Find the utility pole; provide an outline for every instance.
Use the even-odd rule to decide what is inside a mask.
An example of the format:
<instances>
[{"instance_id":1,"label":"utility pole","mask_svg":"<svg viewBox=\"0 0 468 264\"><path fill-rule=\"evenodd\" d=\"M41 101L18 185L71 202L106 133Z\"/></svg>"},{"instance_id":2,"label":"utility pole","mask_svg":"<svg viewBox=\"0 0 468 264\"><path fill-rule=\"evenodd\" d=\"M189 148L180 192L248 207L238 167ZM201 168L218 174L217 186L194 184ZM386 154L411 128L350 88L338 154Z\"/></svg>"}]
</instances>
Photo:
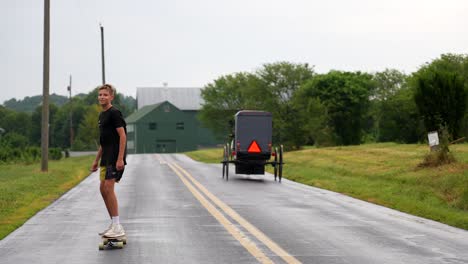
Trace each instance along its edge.
<instances>
[{"instance_id":1,"label":"utility pole","mask_svg":"<svg viewBox=\"0 0 468 264\"><path fill-rule=\"evenodd\" d=\"M44 0L44 36L43 59L43 91L42 114L41 141L41 172L48 172L48 158L49 136L49 77L50 37L50 0Z\"/></svg>"},{"instance_id":2,"label":"utility pole","mask_svg":"<svg viewBox=\"0 0 468 264\"><path fill-rule=\"evenodd\" d=\"M70 122L70 149L71 149L73 144L74 138L73 124L73 120L72 109L73 111L72 104L72 77L70 74L69 85L67 88L68 92L69 90L69 95L70 113L70 118L69 116Z\"/></svg>"},{"instance_id":3,"label":"utility pole","mask_svg":"<svg viewBox=\"0 0 468 264\"><path fill-rule=\"evenodd\" d=\"M102 69L102 84L105 84L105 68L104 51L104 29L102 25L100 23L101 37L101 47Z\"/></svg>"}]
</instances>

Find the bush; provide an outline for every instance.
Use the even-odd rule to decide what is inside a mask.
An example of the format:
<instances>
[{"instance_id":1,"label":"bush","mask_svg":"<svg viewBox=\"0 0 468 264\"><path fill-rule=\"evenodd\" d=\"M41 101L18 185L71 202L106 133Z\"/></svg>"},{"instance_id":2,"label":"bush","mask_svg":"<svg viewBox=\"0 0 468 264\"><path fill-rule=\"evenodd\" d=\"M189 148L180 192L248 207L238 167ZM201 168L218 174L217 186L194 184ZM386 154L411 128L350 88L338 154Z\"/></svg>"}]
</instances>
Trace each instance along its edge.
<instances>
[{"instance_id":1,"label":"bush","mask_svg":"<svg viewBox=\"0 0 468 264\"><path fill-rule=\"evenodd\" d=\"M441 149L437 149L439 150L432 151L425 156L423 162L418 165L420 167L437 167L445 164L449 164L455 162L456 162L456 160L451 152L447 150Z\"/></svg>"},{"instance_id":2,"label":"bush","mask_svg":"<svg viewBox=\"0 0 468 264\"><path fill-rule=\"evenodd\" d=\"M41 159L41 150L39 147L35 147L15 148L8 146L0 148L0 163L21 162L28 164L33 163ZM63 156L60 148L49 148L49 160L60 160Z\"/></svg>"},{"instance_id":3,"label":"bush","mask_svg":"<svg viewBox=\"0 0 468 264\"><path fill-rule=\"evenodd\" d=\"M418 165L420 167L437 167L443 165L452 163L457 161L449 149L449 135L448 130L445 126L439 134L441 135L440 140L439 146L434 150L427 154L424 158L423 162Z\"/></svg>"},{"instance_id":4,"label":"bush","mask_svg":"<svg viewBox=\"0 0 468 264\"><path fill-rule=\"evenodd\" d=\"M25 152L31 157L35 160L39 160L41 156L41 151L39 147L27 147Z\"/></svg>"},{"instance_id":5,"label":"bush","mask_svg":"<svg viewBox=\"0 0 468 264\"><path fill-rule=\"evenodd\" d=\"M49 159L54 160L60 160L62 157L62 152L60 148L49 148Z\"/></svg>"},{"instance_id":6,"label":"bush","mask_svg":"<svg viewBox=\"0 0 468 264\"><path fill-rule=\"evenodd\" d=\"M1 147L0 150L0 162L7 162L5 161L9 160L10 154L9 155L10 151L10 148L8 147Z\"/></svg>"},{"instance_id":7,"label":"bush","mask_svg":"<svg viewBox=\"0 0 468 264\"><path fill-rule=\"evenodd\" d=\"M73 144L72 148L70 149L73 151L83 151L96 150L97 148L95 144L94 143L88 144L90 143L86 143L79 139L77 139Z\"/></svg>"},{"instance_id":8,"label":"bush","mask_svg":"<svg viewBox=\"0 0 468 264\"><path fill-rule=\"evenodd\" d=\"M28 138L15 132L10 132L12 133L8 133L4 136L0 138L0 145L5 147L6 146L13 148L23 148L27 146L28 144Z\"/></svg>"}]
</instances>

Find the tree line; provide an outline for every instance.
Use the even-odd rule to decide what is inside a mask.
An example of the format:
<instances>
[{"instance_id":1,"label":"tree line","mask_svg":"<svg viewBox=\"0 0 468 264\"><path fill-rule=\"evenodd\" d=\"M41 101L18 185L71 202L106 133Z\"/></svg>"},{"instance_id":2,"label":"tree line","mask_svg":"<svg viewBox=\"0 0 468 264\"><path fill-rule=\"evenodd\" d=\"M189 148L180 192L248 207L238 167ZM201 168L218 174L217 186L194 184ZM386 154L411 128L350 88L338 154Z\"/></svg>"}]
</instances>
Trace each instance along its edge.
<instances>
[{"instance_id":1,"label":"tree line","mask_svg":"<svg viewBox=\"0 0 468 264\"><path fill-rule=\"evenodd\" d=\"M320 74L307 64L284 62L265 64L253 72L241 72L221 76L202 88L202 96L205 102L198 115L199 119L218 136L227 140L235 112L246 109L270 111L273 116L273 137L276 144L280 143L290 148L297 149L305 145L328 146L361 144L367 142L385 142L414 143L426 141L427 132L448 129L450 141L468 136L467 96L468 92L468 56L459 54L445 54L423 65L414 73L406 74L393 68L373 73L336 71ZM79 150L97 149L98 133L97 120L100 109L97 104L98 88L89 93L78 95L67 101L61 98L58 105L52 103L50 107L49 142L51 148ZM11 159L38 159L41 136L41 106L30 107L37 98L30 98L22 102L10 99L7 104L27 110L21 112L0 105L0 161ZM118 93L113 103L126 117L136 109L136 100ZM72 126L70 122L70 113L72 118Z\"/></svg>"},{"instance_id":2,"label":"tree line","mask_svg":"<svg viewBox=\"0 0 468 264\"><path fill-rule=\"evenodd\" d=\"M231 129L228 124L232 122L235 112L245 109L270 111L273 116L273 140L294 149L307 145L325 146L354 145L369 142L389 142L410 143L425 142L429 131L439 131L444 128L448 130L450 139L457 139L468 135L468 114L467 110L468 78L468 56L460 54L443 54L438 58L421 66L416 72L409 74L393 69L372 73L339 71L333 70L323 74L316 73L313 66L307 64L284 62L265 64L253 72L241 72L221 76L205 86L201 93L205 102L199 114L200 120L220 137L226 137Z\"/></svg>"},{"instance_id":3,"label":"tree line","mask_svg":"<svg viewBox=\"0 0 468 264\"><path fill-rule=\"evenodd\" d=\"M61 105L51 103L49 107L49 142L52 154L52 158L58 158L62 150L68 149L75 150L93 150L97 149L98 143L98 115L100 111L100 107L97 103L98 89L96 88L88 94L82 94L75 96L70 100L65 101L61 98L57 101ZM37 104L35 108L31 108L30 103L38 99L33 97L31 98L25 98L26 106L20 101L13 100L6 101L6 105L13 105L18 109L22 109L25 111L19 111L0 105L0 162L4 162L21 160L26 161L34 161L40 158L41 132L41 122L42 106ZM136 99L118 93L113 102L114 106L121 110L124 116L127 116L136 109ZM31 112L28 110L35 109Z\"/></svg>"}]
</instances>

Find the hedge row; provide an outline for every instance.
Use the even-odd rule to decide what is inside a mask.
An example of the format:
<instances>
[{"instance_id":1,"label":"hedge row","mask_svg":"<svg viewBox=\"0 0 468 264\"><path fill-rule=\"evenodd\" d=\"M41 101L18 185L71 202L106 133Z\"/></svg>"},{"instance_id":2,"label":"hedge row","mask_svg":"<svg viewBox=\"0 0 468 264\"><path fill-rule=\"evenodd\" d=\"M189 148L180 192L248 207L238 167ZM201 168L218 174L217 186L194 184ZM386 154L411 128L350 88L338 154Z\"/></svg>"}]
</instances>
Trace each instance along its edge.
<instances>
[{"instance_id":1,"label":"hedge row","mask_svg":"<svg viewBox=\"0 0 468 264\"><path fill-rule=\"evenodd\" d=\"M34 147L14 148L7 146L0 146L0 163L10 163L17 162L32 163L41 160L41 149L38 147ZM60 160L63 156L60 148L49 148L49 159L54 160Z\"/></svg>"}]
</instances>

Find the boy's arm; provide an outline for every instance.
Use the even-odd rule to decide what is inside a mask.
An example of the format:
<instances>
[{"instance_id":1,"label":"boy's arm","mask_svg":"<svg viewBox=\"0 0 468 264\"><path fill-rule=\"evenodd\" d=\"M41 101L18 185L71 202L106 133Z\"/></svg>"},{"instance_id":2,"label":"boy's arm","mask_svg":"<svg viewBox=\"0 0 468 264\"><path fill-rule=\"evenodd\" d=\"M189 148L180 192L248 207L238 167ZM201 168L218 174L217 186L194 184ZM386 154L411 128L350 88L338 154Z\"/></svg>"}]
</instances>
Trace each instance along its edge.
<instances>
[{"instance_id":1,"label":"boy's arm","mask_svg":"<svg viewBox=\"0 0 468 264\"><path fill-rule=\"evenodd\" d=\"M123 170L125 165L123 160L125 151L126 143L126 136L125 131L123 127L118 127L116 129L119 135L119 150L118 157L116 165L117 170Z\"/></svg>"},{"instance_id":2,"label":"boy's arm","mask_svg":"<svg viewBox=\"0 0 468 264\"><path fill-rule=\"evenodd\" d=\"M98 167L98 163L102 155L102 148L100 145L95 159L92 165L91 170L92 172L96 171Z\"/></svg>"}]
</instances>

